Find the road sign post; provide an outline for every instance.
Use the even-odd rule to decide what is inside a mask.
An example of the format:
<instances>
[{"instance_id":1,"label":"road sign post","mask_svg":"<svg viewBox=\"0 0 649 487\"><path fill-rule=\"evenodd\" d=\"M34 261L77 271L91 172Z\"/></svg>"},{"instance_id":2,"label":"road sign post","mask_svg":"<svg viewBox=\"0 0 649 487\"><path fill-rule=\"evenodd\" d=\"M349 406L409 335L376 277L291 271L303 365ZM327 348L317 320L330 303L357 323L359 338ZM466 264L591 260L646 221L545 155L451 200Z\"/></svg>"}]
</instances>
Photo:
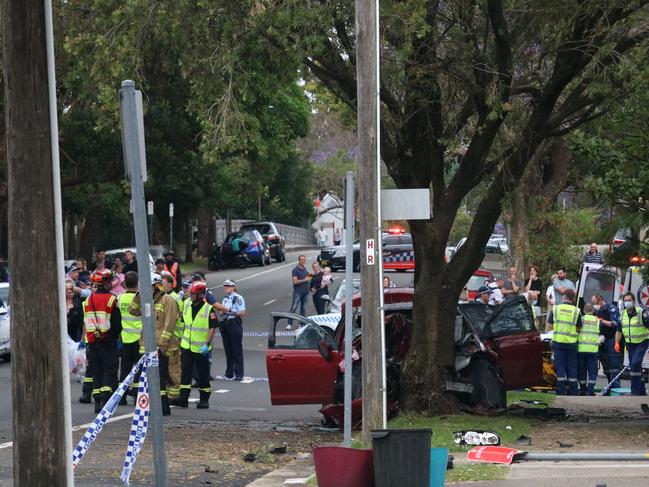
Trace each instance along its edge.
<instances>
[{"instance_id":1,"label":"road sign post","mask_svg":"<svg viewBox=\"0 0 649 487\"><path fill-rule=\"evenodd\" d=\"M130 179L137 255L140 260L139 287L141 301L143 334L145 342L145 351L149 353L157 349L155 336L153 298L151 278L148 266L149 247L146 220L147 210L145 205L144 184L145 165L143 159L145 152L141 105L138 109L137 98L141 98L141 93L136 90L134 81L127 80L122 82L120 98L124 155ZM160 395L160 387L158 366L151 366L149 370L148 379L150 400L153 455L155 482L156 487L167 487L168 483ZM152 214L153 207L152 202L150 208Z\"/></svg>"},{"instance_id":2,"label":"road sign post","mask_svg":"<svg viewBox=\"0 0 649 487\"><path fill-rule=\"evenodd\" d=\"M173 228L174 208L174 204L170 202L169 207L170 228L169 231L170 232L169 239L169 246L168 250L170 251L173 250Z\"/></svg>"},{"instance_id":3,"label":"road sign post","mask_svg":"<svg viewBox=\"0 0 649 487\"><path fill-rule=\"evenodd\" d=\"M345 294L345 333L344 362L345 366L344 385L344 446L351 447L352 416L351 402L352 404L352 388L353 366L352 355L353 285L353 258L354 224L353 212L354 202L354 191L353 172L349 171L346 173L345 212L345 246L346 250L345 269L345 277L346 281Z\"/></svg>"}]
</instances>

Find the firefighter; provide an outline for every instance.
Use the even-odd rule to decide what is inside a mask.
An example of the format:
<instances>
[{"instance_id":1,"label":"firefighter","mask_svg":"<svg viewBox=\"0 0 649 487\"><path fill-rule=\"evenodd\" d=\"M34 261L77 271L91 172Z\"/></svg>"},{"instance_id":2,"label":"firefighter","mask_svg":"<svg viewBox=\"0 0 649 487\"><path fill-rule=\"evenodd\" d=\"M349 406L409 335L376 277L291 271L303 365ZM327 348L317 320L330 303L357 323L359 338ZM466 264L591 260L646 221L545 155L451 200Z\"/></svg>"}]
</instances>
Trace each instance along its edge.
<instances>
[{"instance_id":1,"label":"firefighter","mask_svg":"<svg viewBox=\"0 0 649 487\"><path fill-rule=\"evenodd\" d=\"M162 271L169 272L173 277L173 287L174 291L179 292L181 287L181 283L182 275L178 261L174 257L174 251L170 250L167 250L164 255L165 259Z\"/></svg>"},{"instance_id":2,"label":"firefighter","mask_svg":"<svg viewBox=\"0 0 649 487\"><path fill-rule=\"evenodd\" d=\"M195 365L198 376L198 382L200 398L197 404L197 409L205 409L209 408L210 387L209 354L218 323L217 314L211 305L205 301L206 287L205 283L200 281L194 281L190 289L190 302L185 303L183 314L184 330L181 342L181 372L180 399L171 403L181 407L188 408L188 401L191 391L192 372Z\"/></svg>"},{"instance_id":3,"label":"firefighter","mask_svg":"<svg viewBox=\"0 0 649 487\"><path fill-rule=\"evenodd\" d=\"M170 414L169 402L167 395L167 387L169 380L169 350L175 327L178 316L178 308L174 299L163 291L162 279L160 274L152 273L151 278L153 294L153 301L155 312L155 325L156 345L158 350L160 383L160 389L162 408L162 412L165 416ZM137 316L141 316L140 302L141 302L139 293L134 298L128 309L131 314ZM141 336L139 350L142 355L145 351L144 340Z\"/></svg>"},{"instance_id":4,"label":"firefighter","mask_svg":"<svg viewBox=\"0 0 649 487\"><path fill-rule=\"evenodd\" d=\"M173 298L178 307L178 318L174 329L174 333L170 341L168 355L169 353L169 373L168 396L170 400L176 400L179 396L179 389L181 374L180 343L183 334L184 326L182 319L184 302L180 295L173 290L173 276L167 272L161 273L163 287L163 291Z\"/></svg>"},{"instance_id":5,"label":"firefighter","mask_svg":"<svg viewBox=\"0 0 649 487\"><path fill-rule=\"evenodd\" d=\"M141 317L132 315L129 311L128 308L136 295L138 288L138 275L135 271L130 271L125 274L124 283L126 291L118 297L118 305L122 319L122 328L121 337L122 343L120 369L120 382L124 381L133 367L141 357L139 343L142 332L142 326ZM126 405L126 394L133 396L136 397L139 386L139 373L128 391L122 398L120 402L121 405Z\"/></svg>"},{"instance_id":6,"label":"firefighter","mask_svg":"<svg viewBox=\"0 0 649 487\"><path fill-rule=\"evenodd\" d=\"M112 277L112 273L106 269L99 269L92 274L91 279L95 283L96 289L83 304L84 316L84 334L86 338L88 359L93 375L93 395L95 399L95 412L99 413L117 387L118 383L117 377L118 367L118 338L121 332L121 316L116 297L110 293Z\"/></svg>"}]
</instances>

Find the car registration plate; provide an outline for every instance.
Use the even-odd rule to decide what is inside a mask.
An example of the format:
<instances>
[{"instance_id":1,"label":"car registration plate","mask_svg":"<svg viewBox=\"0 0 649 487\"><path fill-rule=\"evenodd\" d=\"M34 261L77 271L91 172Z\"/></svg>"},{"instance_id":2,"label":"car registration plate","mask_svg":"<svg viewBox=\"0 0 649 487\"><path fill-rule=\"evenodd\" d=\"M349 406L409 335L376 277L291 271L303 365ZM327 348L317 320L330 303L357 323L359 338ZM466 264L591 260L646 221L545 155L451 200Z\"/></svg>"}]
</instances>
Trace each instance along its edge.
<instances>
[{"instance_id":1,"label":"car registration plate","mask_svg":"<svg viewBox=\"0 0 649 487\"><path fill-rule=\"evenodd\" d=\"M321 259L320 264L322 266L327 266L328 264L328 260L326 259Z\"/></svg>"}]
</instances>

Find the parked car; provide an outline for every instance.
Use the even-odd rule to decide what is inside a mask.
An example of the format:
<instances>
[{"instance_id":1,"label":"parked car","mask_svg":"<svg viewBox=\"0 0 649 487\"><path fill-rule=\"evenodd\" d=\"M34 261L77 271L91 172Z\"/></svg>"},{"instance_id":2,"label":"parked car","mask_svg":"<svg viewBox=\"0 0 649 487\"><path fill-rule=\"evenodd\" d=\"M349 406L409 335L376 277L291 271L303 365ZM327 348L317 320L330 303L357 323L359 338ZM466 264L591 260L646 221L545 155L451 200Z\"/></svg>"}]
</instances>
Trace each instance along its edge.
<instances>
[{"instance_id":1,"label":"parked car","mask_svg":"<svg viewBox=\"0 0 649 487\"><path fill-rule=\"evenodd\" d=\"M503 255L508 253L509 249L506 237L504 235L496 234L492 234L487 243L485 247L485 253L490 254L499 254ZM462 246L466 243L467 237L462 237L454 247L449 247L449 251L448 251L450 255L449 260L457 253Z\"/></svg>"},{"instance_id":2,"label":"parked car","mask_svg":"<svg viewBox=\"0 0 649 487\"><path fill-rule=\"evenodd\" d=\"M494 408L505 407L505 390L543 384L542 361L543 346L539 332L535 328L531 309L523 297L516 297L496 307L477 303L458 303L455 330L456 380L447 383L447 387L470 405ZM340 390L344 375L339 369L342 357L345 323L344 312L333 336L320 325L308 318L284 312L272 312L266 360L272 405L303 404L323 404L321 411L329 424L341 425L342 409ZM415 290L408 288L394 288L385 291L386 359L388 383L388 408L392 415L398 411L400 365L407 354L412 336L412 303ZM359 388L360 358L354 364L353 424L360 420L362 392ZM353 345L358 351L362 347L360 299L358 294L354 298ZM289 319L299 323L300 335L284 336L284 322Z\"/></svg>"},{"instance_id":3,"label":"parked car","mask_svg":"<svg viewBox=\"0 0 649 487\"><path fill-rule=\"evenodd\" d=\"M227 235L223 243L215 249L214 254L210 260L209 268L230 267L244 267L250 264L256 264L262 267L266 265L270 265L272 261L270 251L268 246L259 232L253 229L243 231L233 232ZM239 251L233 250L233 240L239 239ZM216 263L214 266L212 262Z\"/></svg>"},{"instance_id":4,"label":"parked car","mask_svg":"<svg viewBox=\"0 0 649 487\"><path fill-rule=\"evenodd\" d=\"M250 222L242 224L239 231L253 230L257 230L261 235L268 246L272 258L276 260L276 262L282 262L286 260L285 253L285 239L281 234L273 222Z\"/></svg>"},{"instance_id":5,"label":"parked car","mask_svg":"<svg viewBox=\"0 0 649 487\"><path fill-rule=\"evenodd\" d=\"M9 287L9 283L0 283L0 301L1 299L0 307L0 359L9 362L11 357L10 323Z\"/></svg>"},{"instance_id":6,"label":"parked car","mask_svg":"<svg viewBox=\"0 0 649 487\"><path fill-rule=\"evenodd\" d=\"M340 313L342 310L342 304L345 299L346 287L346 279L343 279L334 297L332 299L330 295L325 295L321 297L327 302L328 313ZM352 294L360 293L360 279L354 278L352 282L353 289Z\"/></svg>"},{"instance_id":7,"label":"parked car","mask_svg":"<svg viewBox=\"0 0 649 487\"><path fill-rule=\"evenodd\" d=\"M467 291L467 301L475 301L477 297L477 290L482 286L486 285L486 281L490 282L494 280L494 276L492 272L488 270L484 269L477 269L469 279L466 285Z\"/></svg>"},{"instance_id":8,"label":"parked car","mask_svg":"<svg viewBox=\"0 0 649 487\"><path fill-rule=\"evenodd\" d=\"M341 245L337 246L330 246L322 248L320 255L316 258L322 267L330 267L333 272L340 270L344 271L346 264L346 245ZM353 241L353 268L354 272L358 272L360 269L360 240Z\"/></svg>"}]
</instances>

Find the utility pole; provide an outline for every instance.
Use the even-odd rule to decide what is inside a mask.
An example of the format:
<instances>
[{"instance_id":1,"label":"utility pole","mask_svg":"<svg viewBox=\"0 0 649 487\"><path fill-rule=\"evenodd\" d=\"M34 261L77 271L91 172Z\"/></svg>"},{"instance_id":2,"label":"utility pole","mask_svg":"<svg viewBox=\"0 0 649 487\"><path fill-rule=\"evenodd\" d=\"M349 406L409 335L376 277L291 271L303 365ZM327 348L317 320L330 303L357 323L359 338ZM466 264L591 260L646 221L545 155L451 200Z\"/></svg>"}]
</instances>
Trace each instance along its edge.
<instances>
[{"instance_id":1,"label":"utility pole","mask_svg":"<svg viewBox=\"0 0 649 487\"><path fill-rule=\"evenodd\" d=\"M174 204L170 202L169 207L170 229L169 228L170 233L169 240L169 251L171 251L174 249L173 242L173 228L174 208Z\"/></svg>"},{"instance_id":2,"label":"utility pole","mask_svg":"<svg viewBox=\"0 0 649 487\"><path fill-rule=\"evenodd\" d=\"M23 0L2 1L4 82L7 138L9 258L12 268L10 301L11 305L13 434L13 467L14 485L21 487L72 486L69 378L63 343L65 317L62 221L58 148L58 127L56 105L51 1L27 2ZM42 256L54 256L55 265L43 268ZM34 285L38 290L38 298L34 294Z\"/></svg>"},{"instance_id":3,"label":"utility pole","mask_svg":"<svg viewBox=\"0 0 649 487\"><path fill-rule=\"evenodd\" d=\"M378 31L377 0L356 0L355 8L356 28L357 104L358 132L360 155L358 168L360 184L359 189L359 224L361 244L361 281L363 340L363 442L368 445L371 441L370 430L384 428L384 406L382 339L383 330L382 313L382 304L383 292L380 280L382 257L379 206L379 193L377 189L379 183L377 167L378 123L377 85L378 77L378 51L376 42Z\"/></svg>"}]
</instances>

